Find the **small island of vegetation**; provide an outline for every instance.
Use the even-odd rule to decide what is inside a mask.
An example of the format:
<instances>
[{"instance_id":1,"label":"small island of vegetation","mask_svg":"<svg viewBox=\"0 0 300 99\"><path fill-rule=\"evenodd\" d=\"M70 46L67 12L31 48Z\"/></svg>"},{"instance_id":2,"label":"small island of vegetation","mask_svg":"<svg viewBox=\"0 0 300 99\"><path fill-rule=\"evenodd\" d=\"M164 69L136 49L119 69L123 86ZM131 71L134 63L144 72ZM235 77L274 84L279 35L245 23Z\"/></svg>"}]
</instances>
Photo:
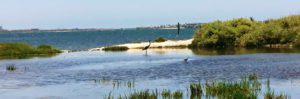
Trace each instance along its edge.
<instances>
[{"instance_id":1,"label":"small island of vegetation","mask_svg":"<svg viewBox=\"0 0 300 99\"><path fill-rule=\"evenodd\" d=\"M160 38L157 38L153 41L158 42L163 42L167 41L167 39L162 37L158 37Z\"/></svg>"},{"instance_id":2,"label":"small island of vegetation","mask_svg":"<svg viewBox=\"0 0 300 99\"><path fill-rule=\"evenodd\" d=\"M48 45L42 45L35 47L29 44L19 43L0 43L0 57L18 57L35 56L44 56L53 55L59 53L61 53L61 51Z\"/></svg>"},{"instance_id":3,"label":"small island of vegetation","mask_svg":"<svg viewBox=\"0 0 300 99\"><path fill-rule=\"evenodd\" d=\"M101 50L106 51L127 51L129 48L125 46L108 46L110 47L105 47Z\"/></svg>"},{"instance_id":4,"label":"small island of vegetation","mask_svg":"<svg viewBox=\"0 0 300 99\"><path fill-rule=\"evenodd\" d=\"M242 47L250 47L254 48L263 47L273 47L271 48L278 47L300 47L300 15L292 15L277 19L272 19L264 21L257 21L252 18L242 18L225 21L215 21L210 23L202 24L200 28L196 32L194 35L192 44L189 45L189 47L194 48L219 48Z\"/></svg>"}]
</instances>

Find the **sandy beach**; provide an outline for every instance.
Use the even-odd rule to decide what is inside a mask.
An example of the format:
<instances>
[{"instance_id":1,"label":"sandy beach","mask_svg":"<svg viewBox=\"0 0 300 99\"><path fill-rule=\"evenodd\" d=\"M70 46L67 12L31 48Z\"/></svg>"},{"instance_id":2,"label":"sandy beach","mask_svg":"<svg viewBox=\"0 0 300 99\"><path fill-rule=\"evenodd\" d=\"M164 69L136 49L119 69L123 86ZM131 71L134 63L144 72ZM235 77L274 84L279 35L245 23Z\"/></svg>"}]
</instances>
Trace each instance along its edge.
<instances>
[{"instance_id":1,"label":"sandy beach","mask_svg":"<svg viewBox=\"0 0 300 99\"><path fill-rule=\"evenodd\" d=\"M181 47L185 47L192 43L193 39L189 39L187 40L168 40L164 42L151 42L151 44L150 48L168 48ZM143 42L139 43L129 43L125 44L115 45L113 46L125 46L129 48L130 49L141 49L150 44L148 43L150 42ZM101 47L99 48L94 48L88 50L90 51L99 51L103 49L105 47Z\"/></svg>"}]
</instances>

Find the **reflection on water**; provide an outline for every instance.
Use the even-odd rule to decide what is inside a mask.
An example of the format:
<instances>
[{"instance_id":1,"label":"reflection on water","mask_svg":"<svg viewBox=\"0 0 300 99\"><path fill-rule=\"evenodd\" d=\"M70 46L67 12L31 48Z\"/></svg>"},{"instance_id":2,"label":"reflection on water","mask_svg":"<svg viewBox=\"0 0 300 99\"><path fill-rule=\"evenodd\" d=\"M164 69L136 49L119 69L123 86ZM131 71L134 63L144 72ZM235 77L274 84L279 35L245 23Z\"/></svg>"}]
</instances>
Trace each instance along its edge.
<instances>
[{"instance_id":1,"label":"reflection on water","mask_svg":"<svg viewBox=\"0 0 300 99\"><path fill-rule=\"evenodd\" d=\"M249 54L266 53L300 53L300 49L284 48L257 48L253 49L247 48L249 49L245 48L230 48L228 49L192 49L192 52L197 55L236 55Z\"/></svg>"},{"instance_id":2,"label":"reflection on water","mask_svg":"<svg viewBox=\"0 0 300 99\"><path fill-rule=\"evenodd\" d=\"M229 50L221 53L231 53L230 55L224 54L219 54L222 52L211 50L202 50L198 51L186 49L150 49L145 57L145 52L140 50L129 50L125 52L85 52L63 53L59 55L47 58L34 58L18 60L0 60L0 96L6 98L17 98L21 99L26 98L56 97L67 98L102 98L113 90L116 95L126 92L134 92L134 90L141 90L158 88L158 90L166 89L170 89L171 91L180 90L184 91L190 82L209 81L219 80L232 81L236 80L243 76L255 73L262 79L266 79L271 78L271 87L280 92L285 92L293 98L299 96L300 83L296 83L300 77L300 54L290 54L293 52L298 53L298 50L293 49L289 51L283 50L276 51L260 50ZM14 72L6 72L6 64L14 64L18 69ZM182 60L188 56L191 56L187 64ZM28 67L28 71L24 72L21 68ZM134 89L128 89L128 86L134 86ZM219 53L217 54L210 54L212 53ZM130 83L132 80L134 84Z\"/></svg>"}]
</instances>

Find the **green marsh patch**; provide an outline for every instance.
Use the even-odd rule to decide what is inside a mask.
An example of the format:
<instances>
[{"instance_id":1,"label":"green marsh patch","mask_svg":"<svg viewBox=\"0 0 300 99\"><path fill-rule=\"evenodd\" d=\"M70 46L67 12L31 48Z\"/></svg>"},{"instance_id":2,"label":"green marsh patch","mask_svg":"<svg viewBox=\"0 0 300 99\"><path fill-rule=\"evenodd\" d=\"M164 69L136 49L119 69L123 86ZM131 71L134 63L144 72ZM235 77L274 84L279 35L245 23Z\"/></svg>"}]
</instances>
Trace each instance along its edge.
<instances>
[{"instance_id":1,"label":"green marsh patch","mask_svg":"<svg viewBox=\"0 0 300 99\"><path fill-rule=\"evenodd\" d=\"M125 46L108 46L110 47L105 47L101 50L106 51L127 51L129 48Z\"/></svg>"},{"instance_id":2,"label":"green marsh patch","mask_svg":"<svg viewBox=\"0 0 300 99\"><path fill-rule=\"evenodd\" d=\"M22 58L38 56L51 56L56 54L61 53L61 51L48 45L41 45L37 47L35 47L31 45L23 43L0 43L0 59L9 59Z\"/></svg>"}]
</instances>

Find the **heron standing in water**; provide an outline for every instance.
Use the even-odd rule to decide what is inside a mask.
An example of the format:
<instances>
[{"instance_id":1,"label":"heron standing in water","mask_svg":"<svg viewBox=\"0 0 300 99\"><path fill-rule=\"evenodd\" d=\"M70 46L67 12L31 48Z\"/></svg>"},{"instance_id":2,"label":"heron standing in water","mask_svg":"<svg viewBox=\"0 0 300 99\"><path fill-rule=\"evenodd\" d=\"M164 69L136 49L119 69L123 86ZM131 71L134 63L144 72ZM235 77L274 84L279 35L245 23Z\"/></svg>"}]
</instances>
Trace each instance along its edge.
<instances>
[{"instance_id":1,"label":"heron standing in water","mask_svg":"<svg viewBox=\"0 0 300 99\"><path fill-rule=\"evenodd\" d=\"M178 21L177 28L177 37L180 33L180 23Z\"/></svg>"},{"instance_id":2,"label":"heron standing in water","mask_svg":"<svg viewBox=\"0 0 300 99\"><path fill-rule=\"evenodd\" d=\"M149 45L145 46L142 50L146 50L146 54L147 56L147 51L151 44L151 41L149 39Z\"/></svg>"},{"instance_id":3,"label":"heron standing in water","mask_svg":"<svg viewBox=\"0 0 300 99\"><path fill-rule=\"evenodd\" d=\"M187 64L189 57L189 56L183 60L185 61L183 62L186 62Z\"/></svg>"}]
</instances>

